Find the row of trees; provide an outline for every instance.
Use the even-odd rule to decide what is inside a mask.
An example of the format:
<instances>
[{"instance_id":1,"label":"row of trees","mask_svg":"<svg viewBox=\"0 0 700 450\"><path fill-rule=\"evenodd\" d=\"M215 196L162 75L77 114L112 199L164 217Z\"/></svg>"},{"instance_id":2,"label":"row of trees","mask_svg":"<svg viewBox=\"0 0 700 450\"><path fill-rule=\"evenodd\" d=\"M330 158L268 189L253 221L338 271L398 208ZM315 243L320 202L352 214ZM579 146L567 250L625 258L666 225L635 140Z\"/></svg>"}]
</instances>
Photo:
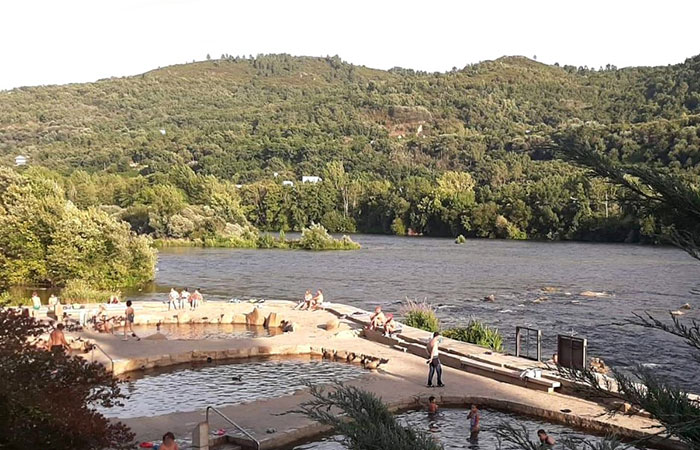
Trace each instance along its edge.
<instances>
[{"instance_id":1,"label":"row of trees","mask_svg":"<svg viewBox=\"0 0 700 450\"><path fill-rule=\"evenodd\" d=\"M167 172L143 176L134 176L76 171L67 176L45 169L33 168L25 172L29 178L52 179L64 189L69 199L80 208L97 208L129 223L133 231L156 238L203 240L221 237L254 241L258 229L266 231L299 231L313 223L319 223L332 232L360 232L406 234L409 230L435 236L469 236L514 239L576 239L622 241L646 240L654 225L636 219L617 201L618 191L597 179L591 180L561 161L534 161L526 155L508 154L501 161L486 160L469 171L450 171L392 180L348 172L341 161L328 163L320 173L324 181L317 183L296 183L292 186L283 186L284 174L239 186L208 175L197 174L186 165L173 166Z\"/></svg>"},{"instance_id":2,"label":"row of trees","mask_svg":"<svg viewBox=\"0 0 700 450\"><path fill-rule=\"evenodd\" d=\"M55 181L41 177L25 176L8 169L0 168L0 289L12 285L32 285L41 284L62 285L73 279L84 280L100 288L137 285L152 279L154 275L155 255L148 239L132 232L127 224L94 207L80 208L66 198L65 192Z\"/></svg>"}]
</instances>

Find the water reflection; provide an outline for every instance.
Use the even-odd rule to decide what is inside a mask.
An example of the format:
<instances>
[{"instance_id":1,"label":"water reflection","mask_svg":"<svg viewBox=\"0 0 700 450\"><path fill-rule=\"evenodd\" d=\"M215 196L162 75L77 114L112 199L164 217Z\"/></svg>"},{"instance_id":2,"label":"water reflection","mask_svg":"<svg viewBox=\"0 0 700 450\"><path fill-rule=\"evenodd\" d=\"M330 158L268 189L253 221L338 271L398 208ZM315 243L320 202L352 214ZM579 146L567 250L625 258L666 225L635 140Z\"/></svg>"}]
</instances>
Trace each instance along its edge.
<instances>
[{"instance_id":1,"label":"water reflection","mask_svg":"<svg viewBox=\"0 0 700 450\"><path fill-rule=\"evenodd\" d=\"M254 358L229 362L203 364L194 366L183 366L151 370L138 374L131 374L121 387L123 392L131 397L121 406L97 409L108 417L130 418L144 416L153 416L175 412L200 410L209 405L216 406L223 406L288 395L305 388L307 381L315 381L330 382L334 380L344 381L367 374L360 366L305 357ZM174 397L178 401L171 401Z\"/></svg>"},{"instance_id":2,"label":"water reflection","mask_svg":"<svg viewBox=\"0 0 700 450\"><path fill-rule=\"evenodd\" d=\"M481 410L481 430L477 439L470 439L469 424L467 417L468 411L464 409L451 409L443 408L436 414L429 414L425 411L409 411L397 415L399 422L412 428L430 433L443 445L446 450L467 449L475 449L492 450L498 448L509 450L521 449L505 442L500 443L495 431L501 424L506 423L516 427L524 427L526 433L531 441L536 442L536 430L544 429L559 442L567 438L573 439L586 440L592 443L604 439L562 425L554 424L530 418L488 409ZM296 446L293 450L345 450L349 448L343 444L341 436L329 436L317 442L304 444Z\"/></svg>"}]
</instances>

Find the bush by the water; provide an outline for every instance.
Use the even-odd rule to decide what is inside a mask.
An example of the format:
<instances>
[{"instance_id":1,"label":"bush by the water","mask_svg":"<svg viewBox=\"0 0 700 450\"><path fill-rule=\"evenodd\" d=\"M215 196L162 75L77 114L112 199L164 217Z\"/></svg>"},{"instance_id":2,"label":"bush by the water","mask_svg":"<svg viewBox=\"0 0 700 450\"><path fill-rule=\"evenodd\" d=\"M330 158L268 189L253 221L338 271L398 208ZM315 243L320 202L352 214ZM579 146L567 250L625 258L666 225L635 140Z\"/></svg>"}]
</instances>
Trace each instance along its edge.
<instances>
[{"instance_id":1,"label":"bush by the water","mask_svg":"<svg viewBox=\"0 0 700 450\"><path fill-rule=\"evenodd\" d=\"M456 327L444 330L442 333L445 337L474 344L491 349L495 351L503 351L503 338L498 329L492 328L480 321L475 319L471 319L466 327Z\"/></svg>"},{"instance_id":2,"label":"bush by the water","mask_svg":"<svg viewBox=\"0 0 700 450\"><path fill-rule=\"evenodd\" d=\"M116 291L99 289L82 280L69 280L66 284L64 289L61 291L60 298L63 303L107 303L112 295L121 296L121 291Z\"/></svg>"},{"instance_id":3,"label":"bush by the water","mask_svg":"<svg viewBox=\"0 0 700 450\"><path fill-rule=\"evenodd\" d=\"M351 240L349 236L345 235L340 239L335 239L327 232L326 228L319 224L312 224L311 226L302 230L301 238L297 241L292 242L293 247L310 250L352 250L361 248L359 244Z\"/></svg>"},{"instance_id":4,"label":"bush by the water","mask_svg":"<svg viewBox=\"0 0 700 450\"><path fill-rule=\"evenodd\" d=\"M403 323L408 326L432 332L439 331L440 326L439 321L431 304L425 301L421 302L407 299L401 311L403 316Z\"/></svg>"},{"instance_id":5,"label":"bush by the water","mask_svg":"<svg viewBox=\"0 0 700 450\"><path fill-rule=\"evenodd\" d=\"M455 239L455 243L458 244L462 244L466 242L466 238L462 235L460 235Z\"/></svg>"},{"instance_id":6,"label":"bush by the water","mask_svg":"<svg viewBox=\"0 0 700 450\"><path fill-rule=\"evenodd\" d=\"M64 190L53 180L39 176L29 177L8 169L0 168L0 288L21 285L63 285L70 279L82 279L98 287L134 286L153 279L155 262L155 255L148 238L134 234L127 223L117 220L98 208L92 207L81 209L67 199Z\"/></svg>"},{"instance_id":7,"label":"bush by the water","mask_svg":"<svg viewBox=\"0 0 700 450\"><path fill-rule=\"evenodd\" d=\"M5 291L0 293L0 307L15 306L31 306L32 302L29 297L24 297L16 295L9 291Z\"/></svg>"}]
</instances>

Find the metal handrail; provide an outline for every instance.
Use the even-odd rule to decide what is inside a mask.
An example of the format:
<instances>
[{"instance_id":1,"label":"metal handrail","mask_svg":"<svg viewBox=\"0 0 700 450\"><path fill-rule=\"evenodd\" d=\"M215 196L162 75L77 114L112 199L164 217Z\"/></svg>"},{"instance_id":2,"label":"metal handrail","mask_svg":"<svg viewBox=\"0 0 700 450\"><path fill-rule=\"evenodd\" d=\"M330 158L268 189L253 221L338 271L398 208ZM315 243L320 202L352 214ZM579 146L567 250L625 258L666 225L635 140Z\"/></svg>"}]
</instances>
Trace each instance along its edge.
<instances>
[{"instance_id":1,"label":"metal handrail","mask_svg":"<svg viewBox=\"0 0 700 450\"><path fill-rule=\"evenodd\" d=\"M212 406L207 406L206 411L206 422L209 423L209 411L211 410L215 412L242 433L248 438L254 442L257 450L261 449L260 448L260 442L249 433L228 417L216 408Z\"/></svg>"},{"instance_id":2,"label":"metal handrail","mask_svg":"<svg viewBox=\"0 0 700 450\"><path fill-rule=\"evenodd\" d=\"M91 358L94 363L94 351L96 347L98 349L110 360L111 364L111 370L113 374L114 372L114 360L107 354L105 350L96 343L92 342L91 354Z\"/></svg>"}]
</instances>

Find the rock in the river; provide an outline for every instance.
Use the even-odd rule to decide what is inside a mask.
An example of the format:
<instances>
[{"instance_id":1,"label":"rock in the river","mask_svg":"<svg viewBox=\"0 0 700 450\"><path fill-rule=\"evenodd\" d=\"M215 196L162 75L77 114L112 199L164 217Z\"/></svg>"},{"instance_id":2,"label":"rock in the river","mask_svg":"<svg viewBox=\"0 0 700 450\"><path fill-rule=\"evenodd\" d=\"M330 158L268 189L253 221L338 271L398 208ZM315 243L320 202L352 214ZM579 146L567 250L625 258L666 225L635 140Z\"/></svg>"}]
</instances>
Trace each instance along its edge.
<instances>
[{"instance_id":1,"label":"rock in the river","mask_svg":"<svg viewBox=\"0 0 700 450\"><path fill-rule=\"evenodd\" d=\"M532 301L534 302L532 303L541 303L545 301L549 300L548 297L544 296L541 296Z\"/></svg>"},{"instance_id":2,"label":"rock in the river","mask_svg":"<svg viewBox=\"0 0 700 450\"><path fill-rule=\"evenodd\" d=\"M246 324L249 325L260 326L264 325L265 319L263 314L259 308L254 308L252 312L246 315Z\"/></svg>"},{"instance_id":3,"label":"rock in the river","mask_svg":"<svg viewBox=\"0 0 700 450\"><path fill-rule=\"evenodd\" d=\"M671 315L676 316L680 316L685 314L685 312L678 310L674 311L671 311Z\"/></svg>"},{"instance_id":4,"label":"rock in the river","mask_svg":"<svg viewBox=\"0 0 700 450\"><path fill-rule=\"evenodd\" d=\"M691 309L691 305L688 303L686 303L680 307L680 309L685 310L689 310Z\"/></svg>"},{"instance_id":5,"label":"rock in the river","mask_svg":"<svg viewBox=\"0 0 700 450\"><path fill-rule=\"evenodd\" d=\"M279 328L281 323L280 319L275 312L271 312L265 320L265 327L269 329L272 328Z\"/></svg>"},{"instance_id":6,"label":"rock in the river","mask_svg":"<svg viewBox=\"0 0 700 450\"><path fill-rule=\"evenodd\" d=\"M482 299L487 302L495 302L495 295L491 294L487 296Z\"/></svg>"},{"instance_id":7,"label":"rock in the river","mask_svg":"<svg viewBox=\"0 0 700 450\"><path fill-rule=\"evenodd\" d=\"M581 296L590 297L605 297L609 295L609 294L605 292L601 292L589 291L588 290L580 293Z\"/></svg>"}]
</instances>

